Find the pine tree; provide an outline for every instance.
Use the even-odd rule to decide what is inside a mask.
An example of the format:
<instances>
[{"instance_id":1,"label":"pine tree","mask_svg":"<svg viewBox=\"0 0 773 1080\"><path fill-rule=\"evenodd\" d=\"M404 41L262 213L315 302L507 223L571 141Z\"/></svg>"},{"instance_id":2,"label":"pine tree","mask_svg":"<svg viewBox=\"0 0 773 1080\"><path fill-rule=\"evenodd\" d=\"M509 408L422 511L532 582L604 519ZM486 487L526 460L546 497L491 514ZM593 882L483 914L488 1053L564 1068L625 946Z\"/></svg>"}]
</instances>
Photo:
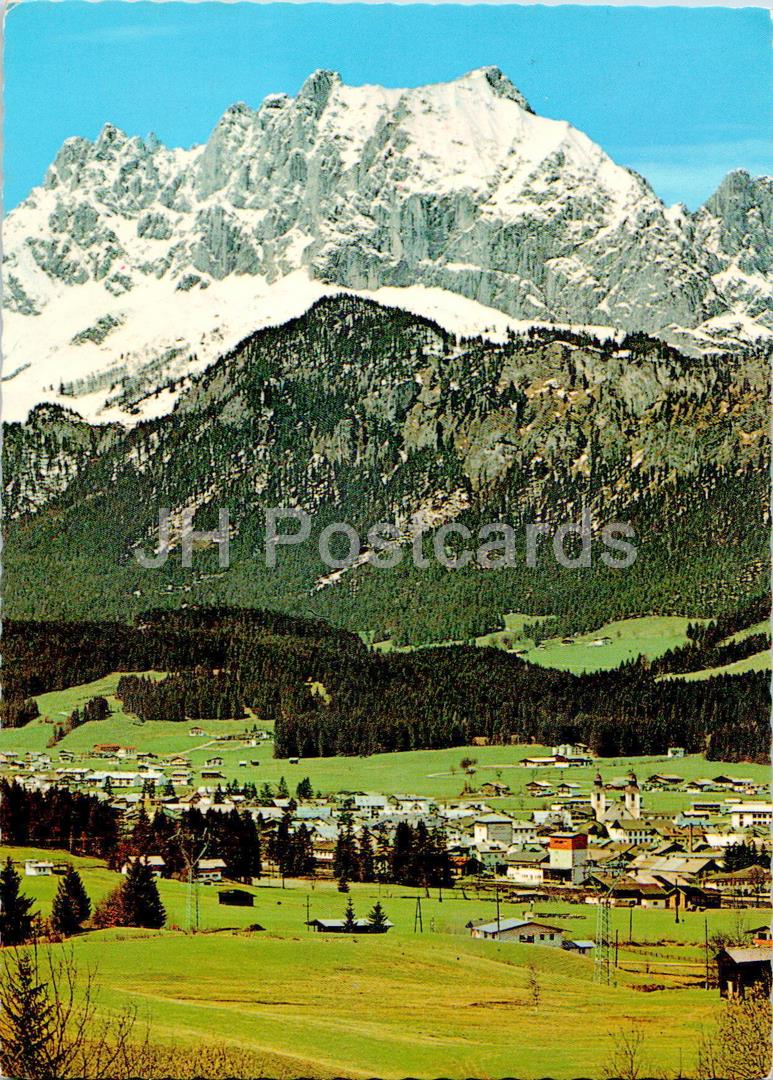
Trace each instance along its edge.
<instances>
[{"instance_id":1,"label":"pine tree","mask_svg":"<svg viewBox=\"0 0 773 1080\"><path fill-rule=\"evenodd\" d=\"M353 902L350 896L348 900L345 912L344 923L344 930L347 932L354 932L357 928L357 922Z\"/></svg>"},{"instance_id":2,"label":"pine tree","mask_svg":"<svg viewBox=\"0 0 773 1080\"><path fill-rule=\"evenodd\" d=\"M80 875L71 865L60 882L53 902L51 919L52 924L57 931L65 935L73 934L80 930L82 924L89 916L91 912L91 902L86 892Z\"/></svg>"},{"instance_id":3,"label":"pine tree","mask_svg":"<svg viewBox=\"0 0 773 1080\"><path fill-rule=\"evenodd\" d=\"M377 901L367 917L369 925L374 932L385 932L388 928L388 922L387 917L379 901Z\"/></svg>"},{"instance_id":4,"label":"pine tree","mask_svg":"<svg viewBox=\"0 0 773 1080\"><path fill-rule=\"evenodd\" d=\"M50 1071L40 1071L48 1064L48 1051L55 1024L55 1008L49 997L47 985L39 980L35 955L25 950L16 954L12 963L5 962L0 996L0 1066L4 1075L23 1077L38 1077L55 1075Z\"/></svg>"},{"instance_id":5,"label":"pine tree","mask_svg":"<svg viewBox=\"0 0 773 1080\"><path fill-rule=\"evenodd\" d=\"M21 878L14 868L12 861L9 857L0 873L0 942L3 946L18 945L28 941L32 935L33 917L30 912L34 900L23 895L20 891Z\"/></svg>"},{"instance_id":6,"label":"pine tree","mask_svg":"<svg viewBox=\"0 0 773 1080\"><path fill-rule=\"evenodd\" d=\"M166 914L159 895L156 881L150 868L138 859L134 859L129 864L124 882L120 888L120 900L123 925L157 929L162 928L166 920Z\"/></svg>"},{"instance_id":7,"label":"pine tree","mask_svg":"<svg viewBox=\"0 0 773 1080\"><path fill-rule=\"evenodd\" d=\"M298 784L296 790L296 794L298 801L309 800L313 798L313 788L309 777L304 777Z\"/></svg>"},{"instance_id":8,"label":"pine tree","mask_svg":"<svg viewBox=\"0 0 773 1080\"><path fill-rule=\"evenodd\" d=\"M281 776L277 787L277 797L283 799L289 798L289 789L284 776Z\"/></svg>"}]
</instances>

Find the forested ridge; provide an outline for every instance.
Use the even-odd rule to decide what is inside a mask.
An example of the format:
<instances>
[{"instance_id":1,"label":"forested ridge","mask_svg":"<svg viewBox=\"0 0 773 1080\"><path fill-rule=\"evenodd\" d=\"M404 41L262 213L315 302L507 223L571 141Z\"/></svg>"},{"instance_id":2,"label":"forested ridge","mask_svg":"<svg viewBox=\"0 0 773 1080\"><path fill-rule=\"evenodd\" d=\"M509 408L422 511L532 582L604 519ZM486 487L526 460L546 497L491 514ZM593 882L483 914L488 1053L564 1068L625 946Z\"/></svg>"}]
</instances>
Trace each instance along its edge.
<instances>
[{"instance_id":1,"label":"forested ridge","mask_svg":"<svg viewBox=\"0 0 773 1080\"><path fill-rule=\"evenodd\" d=\"M270 608L325 617L336 625L413 645L470 638L500 627L504 611L554 615L558 631L580 632L616 618L650 613L715 618L748 602L767 589L768 471L767 407L768 361L762 350L736 356L688 357L640 333L618 342L562 330L537 330L500 342L452 336L431 321L352 296L325 299L296 320L255 333L190 382L172 413L123 432L105 427L91 436L64 410L37 409L27 425L9 425L4 446L8 523L5 536L4 597L6 614L18 618L131 618L151 606L175 608L188 604ZM364 537L372 524L388 519L404 528L415 514L429 511L440 521L458 520L474 531L489 521L506 521L518 535L516 566L491 570L412 566L409 559L388 572L367 565L345 573L335 587L315 589L327 570L316 543L326 524L344 520ZM635 527L638 561L623 573L595 561L581 572L559 566L549 554L535 569L525 566L523 537L526 524L578 521L584 504L592 513L595 530L612 520ZM182 567L177 537L166 566L146 571L134 561L135 550L153 551L159 507L186 508L196 506L195 528L216 529L219 507L228 508L231 524L229 568L219 568L215 549L197 550L190 569ZM263 563L265 507L302 507L313 519L308 543L281 549L276 569ZM42 446L57 483L27 467Z\"/></svg>"},{"instance_id":2,"label":"forested ridge","mask_svg":"<svg viewBox=\"0 0 773 1080\"><path fill-rule=\"evenodd\" d=\"M768 760L770 695L766 672L688 682L659 678L651 663L639 659L612 671L580 676L529 664L501 650L456 646L383 654L368 649L358 637L313 620L299 620L269 612L200 609L176 613L153 612L138 618L137 624L6 622L4 630L5 722L34 694L96 679L112 671L167 671L171 675L157 683L140 679L121 679L125 705L146 719L186 719L186 696L218 717L250 708L275 724L275 752L278 757L367 754L468 744L475 737L497 742L556 743L581 739L602 755L659 754L675 743L718 760Z\"/></svg>"}]
</instances>

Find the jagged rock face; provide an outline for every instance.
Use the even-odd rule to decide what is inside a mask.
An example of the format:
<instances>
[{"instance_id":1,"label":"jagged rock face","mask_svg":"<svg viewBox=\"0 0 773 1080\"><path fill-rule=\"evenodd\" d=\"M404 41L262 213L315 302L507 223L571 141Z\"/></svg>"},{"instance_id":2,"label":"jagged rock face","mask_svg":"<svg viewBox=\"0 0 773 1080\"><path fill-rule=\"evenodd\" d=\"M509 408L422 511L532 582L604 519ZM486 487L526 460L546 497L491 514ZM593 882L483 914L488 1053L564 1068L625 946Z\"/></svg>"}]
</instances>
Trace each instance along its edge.
<instances>
[{"instance_id":1,"label":"jagged rock face","mask_svg":"<svg viewBox=\"0 0 773 1080\"><path fill-rule=\"evenodd\" d=\"M643 178L614 164L598 146L568 124L535 116L520 92L496 69L488 67L450 83L407 90L345 86L335 73L320 71L309 77L295 98L273 94L255 111L240 103L227 110L205 146L188 151L166 149L155 139L130 138L108 124L94 144L80 137L66 141L40 188L9 216L5 229L6 306L25 321L18 352L33 350L47 316L64 294L83 305L83 329L113 309L113 299L135 304L145 313L210 285L252 275L266 285L303 268L312 278L357 289L432 286L462 295L519 319L605 325L678 339L687 330L700 345L727 336L753 336L773 326L770 312L771 182L733 173L698 215L666 209ZM211 292L212 320L219 319L223 293ZM152 351L150 338L138 333L136 354ZM53 355L69 367L69 355L55 342Z\"/></svg>"},{"instance_id":2,"label":"jagged rock face","mask_svg":"<svg viewBox=\"0 0 773 1080\"><path fill-rule=\"evenodd\" d=\"M109 448L118 434L115 427L91 427L74 413L56 406L43 405L32 411L26 424L8 424L4 430L3 461L5 480L3 492L4 510L8 518L34 513L67 489L70 483L96 456Z\"/></svg>"}]
</instances>

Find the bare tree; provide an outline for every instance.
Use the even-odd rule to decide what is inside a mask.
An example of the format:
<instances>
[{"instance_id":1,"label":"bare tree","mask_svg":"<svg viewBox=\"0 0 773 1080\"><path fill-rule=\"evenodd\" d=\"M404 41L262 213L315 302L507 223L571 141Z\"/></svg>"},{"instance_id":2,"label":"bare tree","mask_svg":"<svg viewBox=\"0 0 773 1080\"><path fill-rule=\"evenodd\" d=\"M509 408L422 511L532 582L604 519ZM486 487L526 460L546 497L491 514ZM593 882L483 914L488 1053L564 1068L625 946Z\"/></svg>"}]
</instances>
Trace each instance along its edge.
<instances>
[{"instance_id":1,"label":"bare tree","mask_svg":"<svg viewBox=\"0 0 773 1080\"><path fill-rule=\"evenodd\" d=\"M541 987L539 981L537 969L533 963L528 964L528 986L532 1004L536 1008L539 1006L541 997Z\"/></svg>"},{"instance_id":2,"label":"bare tree","mask_svg":"<svg viewBox=\"0 0 773 1080\"><path fill-rule=\"evenodd\" d=\"M647 1071L644 1032L633 1023L628 1027L609 1033L611 1044L608 1060L603 1068L602 1075L605 1080L638 1080L652 1073Z\"/></svg>"},{"instance_id":3,"label":"bare tree","mask_svg":"<svg viewBox=\"0 0 773 1080\"><path fill-rule=\"evenodd\" d=\"M703 1032L698 1051L698 1074L708 1080L719 1078L723 1080L762 1080L770 1075L773 1064L773 1054L771 1050L771 1025L773 1018L770 999L761 991L747 991L746 997L727 1000L714 1031Z\"/></svg>"},{"instance_id":4,"label":"bare tree","mask_svg":"<svg viewBox=\"0 0 773 1080\"><path fill-rule=\"evenodd\" d=\"M98 1011L96 982L93 968L79 974L72 949L33 948L4 950L0 970L0 1068L3 1074L22 1080L65 1080L72 1077L81 1077L87 1080L114 1080L139 1075L134 1071L135 1055L142 1050L143 1042L136 1037L136 1010L130 1007L121 1012L107 1015Z\"/></svg>"}]
</instances>

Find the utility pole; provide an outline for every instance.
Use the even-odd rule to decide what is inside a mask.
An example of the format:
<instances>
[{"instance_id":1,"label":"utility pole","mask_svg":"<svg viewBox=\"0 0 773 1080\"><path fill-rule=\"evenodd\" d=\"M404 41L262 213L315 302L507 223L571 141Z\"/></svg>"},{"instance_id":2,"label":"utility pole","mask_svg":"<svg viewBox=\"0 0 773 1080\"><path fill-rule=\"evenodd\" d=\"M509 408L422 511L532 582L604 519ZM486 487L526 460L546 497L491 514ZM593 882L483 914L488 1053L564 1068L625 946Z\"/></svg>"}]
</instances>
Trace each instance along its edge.
<instances>
[{"instance_id":1,"label":"utility pole","mask_svg":"<svg viewBox=\"0 0 773 1080\"><path fill-rule=\"evenodd\" d=\"M619 930L615 929L615 958L614 965L616 969L619 965Z\"/></svg>"},{"instance_id":2,"label":"utility pole","mask_svg":"<svg viewBox=\"0 0 773 1080\"><path fill-rule=\"evenodd\" d=\"M704 919L704 942L705 964L705 989L709 991L709 960L708 937L708 929L707 916Z\"/></svg>"},{"instance_id":3,"label":"utility pole","mask_svg":"<svg viewBox=\"0 0 773 1080\"><path fill-rule=\"evenodd\" d=\"M496 914L497 928L497 934L499 935L501 930L500 909L500 904L499 887L498 883L495 883Z\"/></svg>"},{"instance_id":4,"label":"utility pole","mask_svg":"<svg viewBox=\"0 0 773 1080\"><path fill-rule=\"evenodd\" d=\"M423 925L421 903L421 896L416 896L416 904L414 922L414 933L419 932L423 932Z\"/></svg>"},{"instance_id":5,"label":"utility pole","mask_svg":"<svg viewBox=\"0 0 773 1080\"><path fill-rule=\"evenodd\" d=\"M306 912L307 920L306 918L307 931L310 931L310 898L307 893L306 900Z\"/></svg>"},{"instance_id":6,"label":"utility pole","mask_svg":"<svg viewBox=\"0 0 773 1080\"><path fill-rule=\"evenodd\" d=\"M632 945L632 931L633 909L633 905L629 909L629 932L628 943Z\"/></svg>"}]
</instances>

